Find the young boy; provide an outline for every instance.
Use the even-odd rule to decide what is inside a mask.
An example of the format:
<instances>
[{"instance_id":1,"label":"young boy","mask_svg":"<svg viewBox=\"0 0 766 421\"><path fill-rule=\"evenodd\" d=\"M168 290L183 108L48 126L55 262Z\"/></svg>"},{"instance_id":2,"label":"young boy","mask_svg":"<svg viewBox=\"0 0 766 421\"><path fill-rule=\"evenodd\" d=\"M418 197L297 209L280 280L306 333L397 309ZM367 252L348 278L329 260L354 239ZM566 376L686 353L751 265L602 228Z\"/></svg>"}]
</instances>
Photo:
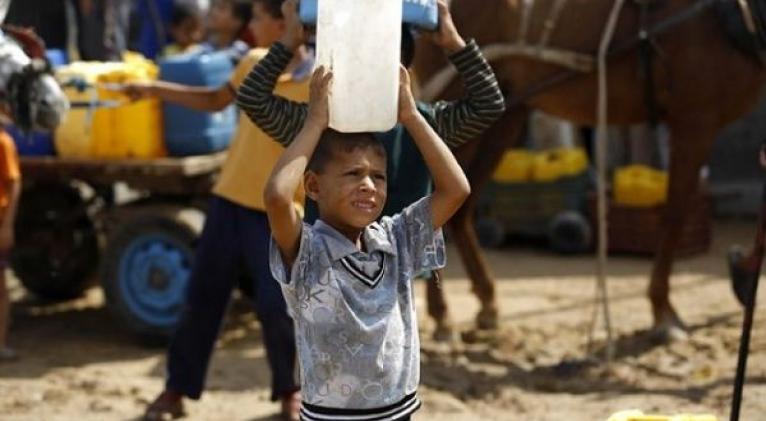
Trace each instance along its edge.
<instances>
[{"instance_id":1,"label":"young boy","mask_svg":"<svg viewBox=\"0 0 766 421\"><path fill-rule=\"evenodd\" d=\"M233 48L239 48L255 44L254 37L248 26L252 18L252 5L250 0L215 0L212 5L207 18L208 40L207 44L214 50L223 50Z\"/></svg>"},{"instance_id":2,"label":"young boy","mask_svg":"<svg viewBox=\"0 0 766 421\"><path fill-rule=\"evenodd\" d=\"M440 101L434 104L418 103L418 110L450 148L455 148L477 137L505 113L505 103L494 74L475 41L462 39L456 28L445 0L439 0L438 7L440 25L437 33L425 35L445 51L461 77L463 84L464 97L456 101ZM302 26L297 16L295 0L287 0L283 7L286 29L283 37L271 47L268 54L252 71L241 85L236 103L261 129L285 146L291 142L302 126L307 114L306 105L283 99L272 93L279 77L305 40ZM405 206L427 195L430 191L431 181L424 160L410 136L400 124L389 132L374 134L382 142L388 154L387 170L389 181L388 200L382 214L389 216L402 211ZM439 322L434 333L435 338L451 338L452 331L446 304L437 300L428 300L428 313ZM401 63L408 68L415 55L415 43L411 33L406 27L402 34ZM317 218L317 210L313 201L307 199L305 220L310 223ZM427 282L430 297L441 297L437 282Z\"/></svg>"},{"instance_id":3,"label":"young boy","mask_svg":"<svg viewBox=\"0 0 766 421\"><path fill-rule=\"evenodd\" d=\"M16 358L16 352L8 346L7 338L10 308L10 300L5 273L7 268L9 255L14 242L14 227L17 207L21 189L21 182L17 152L11 136L0 127L0 362Z\"/></svg>"},{"instance_id":4,"label":"young boy","mask_svg":"<svg viewBox=\"0 0 766 421\"><path fill-rule=\"evenodd\" d=\"M299 387L295 377L295 347L293 326L278 285L271 276L268 264L268 248L270 233L263 200L263 190L270 172L284 149L255 126L243 114L211 199L202 235L197 245L195 261L187 289L186 302L168 351L167 379L164 391L147 408L145 420L157 420L184 415L182 396L200 399L214 345L231 293L239 278L240 270L245 270L248 278L254 282L255 306L262 328L268 359L272 372L272 400L281 400L283 420L296 420L300 400ZM200 110L217 111L233 103L235 91L247 73L265 54L265 49L255 49L239 63L229 83L217 88L193 87L162 82L129 85L125 91L133 98L152 96ZM284 24L280 9L282 0L254 0L252 28L260 47L267 47L282 36ZM308 98L309 72L302 69L312 69L312 56L304 49L295 56L276 88L281 94L299 102ZM302 204L302 196L298 193L294 203Z\"/></svg>"},{"instance_id":5,"label":"young boy","mask_svg":"<svg viewBox=\"0 0 766 421\"><path fill-rule=\"evenodd\" d=\"M406 420L421 405L415 393L419 382L419 343L412 280L419 272L443 267L446 259L441 228L461 205L470 192L468 181L448 148L418 111L411 93L408 73L402 67L399 92L399 120L417 145L433 178L435 188L430 195L410 205L399 214L376 221L383 211L387 189L385 148L370 134L342 134L328 129L327 94L331 76L320 67L312 77L309 110L303 127L276 165L268 182L264 198L272 230L271 267L273 275L279 282L295 322L303 392L302 420ZM319 218L313 226L303 223L291 204L291 199L303 182L308 195L318 204Z\"/></svg>"},{"instance_id":6,"label":"young boy","mask_svg":"<svg viewBox=\"0 0 766 421\"><path fill-rule=\"evenodd\" d=\"M244 57L255 43L253 34L249 27L252 17L252 0L216 0L210 9L207 19L208 40L201 44L200 51L205 52L221 51L227 53L235 65Z\"/></svg>"},{"instance_id":7,"label":"young boy","mask_svg":"<svg viewBox=\"0 0 766 421\"><path fill-rule=\"evenodd\" d=\"M194 52L200 48L199 43L203 40L204 33L201 13L195 6L191 5L176 3L174 7L169 29L169 32L172 37L174 42L164 47L162 55L166 57L176 55Z\"/></svg>"}]
</instances>

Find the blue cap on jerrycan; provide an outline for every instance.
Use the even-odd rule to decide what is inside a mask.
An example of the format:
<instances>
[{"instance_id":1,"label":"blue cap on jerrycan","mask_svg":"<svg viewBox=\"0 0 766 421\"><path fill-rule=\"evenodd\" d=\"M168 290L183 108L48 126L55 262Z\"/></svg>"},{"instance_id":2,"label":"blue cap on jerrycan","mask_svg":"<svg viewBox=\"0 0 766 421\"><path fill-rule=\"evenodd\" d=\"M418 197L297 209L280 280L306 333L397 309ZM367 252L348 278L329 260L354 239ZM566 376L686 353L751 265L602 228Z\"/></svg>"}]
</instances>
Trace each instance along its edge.
<instances>
[{"instance_id":1,"label":"blue cap on jerrycan","mask_svg":"<svg viewBox=\"0 0 766 421\"><path fill-rule=\"evenodd\" d=\"M434 30L438 25L438 15L437 0L402 0L403 4L403 22L408 23L427 30ZM316 24L318 12L318 0L301 0L299 7L299 16L301 21L305 24L312 25Z\"/></svg>"},{"instance_id":2,"label":"blue cap on jerrycan","mask_svg":"<svg viewBox=\"0 0 766 421\"><path fill-rule=\"evenodd\" d=\"M403 22L428 30L435 30L438 25L438 13L437 0L403 0Z\"/></svg>"}]
</instances>

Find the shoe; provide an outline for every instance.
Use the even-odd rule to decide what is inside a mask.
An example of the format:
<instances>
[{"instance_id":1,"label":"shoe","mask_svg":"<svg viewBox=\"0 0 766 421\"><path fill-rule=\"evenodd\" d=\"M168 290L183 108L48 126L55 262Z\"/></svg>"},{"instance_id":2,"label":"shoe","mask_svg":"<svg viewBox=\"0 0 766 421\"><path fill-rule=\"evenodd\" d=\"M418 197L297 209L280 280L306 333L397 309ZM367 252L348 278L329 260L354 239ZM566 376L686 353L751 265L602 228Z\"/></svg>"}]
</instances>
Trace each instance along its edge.
<instances>
[{"instance_id":1,"label":"shoe","mask_svg":"<svg viewBox=\"0 0 766 421\"><path fill-rule=\"evenodd\" d=\"M300 417L299 415L301 403L301 395L299 391L283 394L281 401L281 419L284 421L300 421Z\"/></svg>"},{"instance_id":2,"label":"shoe","mask_svg":"<svg viewBox=\"0 0 766 421\"><path fill-rule=\"evenodd\" d=\"M144 421L161 421L180 418L185 416L186 414L183 403L183 396L175 392L168 390L164 390L147 408L143 418Z\"/></svg>"}]
</instances>

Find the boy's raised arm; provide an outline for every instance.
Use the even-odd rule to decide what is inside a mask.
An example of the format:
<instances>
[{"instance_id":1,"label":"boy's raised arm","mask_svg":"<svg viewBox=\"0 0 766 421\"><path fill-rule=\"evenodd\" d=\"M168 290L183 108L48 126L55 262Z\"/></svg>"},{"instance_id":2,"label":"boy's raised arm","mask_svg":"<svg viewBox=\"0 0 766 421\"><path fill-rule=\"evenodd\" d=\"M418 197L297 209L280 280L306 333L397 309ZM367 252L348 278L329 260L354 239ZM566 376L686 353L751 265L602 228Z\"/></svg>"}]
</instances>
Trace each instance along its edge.
<instances>
[{"instance_id":1,"label":"boy's raised arm","mask_svg":"<svg viewBox=\"0 0 766 421\"><path fill-rule=\"evenodd\" d=\"M325 72L324 67L319 67L314 73L311 80L309 109L308 116L303 127L291 144L282 155L273 170L265 188L264 197L267 214L272 231L272 235L278 246L285 264L292 265L298 252L302 225L302 221L293 204L295 193L303 181L305 171L322 134L328 124L328 87L332 78L332 72Z\"/></svg>"},{"instance_id":2,"label":"boy's raised arm","mask_svg":"<svg viewBox=\"0 0 766 421\"><path fill-rule=\"evenodd\" d=\"M447 53L450 61L457 71L463 83L464 97L455 101L440 101L435 103L430 118L431 124L448 145L453 149L476 138L499 119L505 113L505 102L494 73L474 40L465 41L455 27L446 0L438 0L438 8L440 25L437 32L424 35Z\"/></svg>"},{"instance_id":3,"label":"boy's raised arm","mask_svg":"<svg viewBox=\"0 0 766 421\"><path fill-rule=\"evenodd\" d=\"M201 111L208 111L213 112L222 110L234 100L235 90L228 84L217 87L207 87L191 86L162 81L153 81L151 82L133 82L111 89L124 93L133 101L150 98L155 98Z\"/></svg>"},{"instance_id":4,"label":"boy's raised arm","mask_svg":"<svg viewBox=\"0 0 766 421\"><path fill-rule=\"evenodd\" d=\"M432 224L435 229L442 227L459 208L470 193L470 185L461 168L447 146L417 110L410 88L409 72L402 67L400 71L399 106L399 119L402 125L408 130L418 147L432 176L435 188L431 196L431 206Z\"/></svg>"},{"instance_id":5,"label":"boy's raised arm","mask_svg":"<svg viewBox=\"0 0 766 421\"><path fill-rule=\"evenodd\" d=\"M283 98L273 93L277 82L281 74L285 71L294 55L293 51L303 43L304 39L303 29L297 14L297 1L289 0L283 3L282 10L285 21L285 31L283 36L271 46L268 53L249 73L239 88L236 99L238 107L249 117L251 121L268 135L284 146L290 145L306 120L308 111L306 104L293 101Z\"/></svg>"}]
</instances>

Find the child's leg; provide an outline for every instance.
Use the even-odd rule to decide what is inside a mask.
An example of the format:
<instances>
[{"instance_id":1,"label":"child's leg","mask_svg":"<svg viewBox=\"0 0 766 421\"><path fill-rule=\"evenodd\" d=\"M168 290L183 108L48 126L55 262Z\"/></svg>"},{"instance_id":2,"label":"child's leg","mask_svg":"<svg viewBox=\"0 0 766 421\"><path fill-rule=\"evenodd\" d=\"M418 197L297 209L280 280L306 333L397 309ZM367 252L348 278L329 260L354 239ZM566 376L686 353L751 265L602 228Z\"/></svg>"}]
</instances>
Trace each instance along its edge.
<instances>
[{"instance_id":1,"label":"child's leg","mask_svg":"<svg viewBox=\"0 0 766 421\"><path fill-rule=\"evenodd\" d=\"M10 307L10 300L6 277L6 273L7 259L5 253L0 253L0 353L7 347L7 338L9 321ZM0 355L0 359L2 359L2 355Z\"/></svg>"},{"instance_id":2,"label":"child's leg","mask_svg":"<svg viewBox=\"0 0 766 421\"><path fill-rule=\"evenodd\" d=\"M0 351L7 346L8 332L8 319L11 308L11 301L8 295L8 286L6 285L5 274L5 262L3 257L0 257L4 261L0 262Z\"/></svg>"},{"instance_id":3,"label":"child's leg","mask_svg":"<svg viewBox=\"0 0 766 421\"><path fill-rule=\"evenodd\" d=\"M254 282L255 306L264 334L264 344L266 348L268 360L272 370L272 401L298 390L299 386L296 380L296 349L293 322L288 314L286 305L278 282L272 277L269 265L269 251L270 231L267 217L263 212L248 211L242 226L243 243L247 267L251 278Z\"/></svg>"},{"instance_id":4,"label":"child's leg","mask_svg":"<svg viewBox=\"0 0 766 421\"><path fill-rule=\"evenodd\" d=\"M209 363L231 294L238 278L237 230L235 219L237 206L215 196L210 202L204 228L195 252L195 259L187 288L183 312L175 332L171 339L167 362L168 376L166 385L167 389L197 400L202 393Z\"/></svg>"}]
</instances>

